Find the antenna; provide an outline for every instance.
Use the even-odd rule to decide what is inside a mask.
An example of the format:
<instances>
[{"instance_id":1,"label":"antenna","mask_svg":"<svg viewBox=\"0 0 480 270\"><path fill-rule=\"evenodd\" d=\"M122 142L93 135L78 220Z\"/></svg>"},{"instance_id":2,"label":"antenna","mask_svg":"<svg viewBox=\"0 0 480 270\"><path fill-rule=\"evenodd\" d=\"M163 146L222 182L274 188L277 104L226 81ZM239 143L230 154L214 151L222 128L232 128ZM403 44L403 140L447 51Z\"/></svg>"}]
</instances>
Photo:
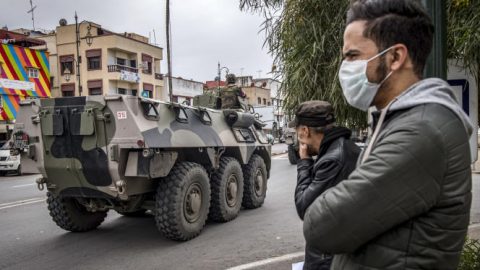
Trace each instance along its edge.
<instances>
[{"instance_id":1,"label":"antenna","mask_svg":"<svg viewBox=\"0 0 480 270\"><path fill-rule=\"evenodd\" d=\"M31 8L28 12L27 10L27 13L31 13L32 14L32 18L33 30L35 30L34 12L34 10L35 10L37 6L34 6L32 2L32 0L30 0L30 4Z\"/></svg>"},{"instance_id":2,"label":"antenna","mask_svg":"<svg viewBox=\"0 0 480 270\"><path fill-rule=\"evenodd\" d=\"M155 29L153 29L153 33L154 45L157 46L156 36Z\"/></svg>"}]
</instances>

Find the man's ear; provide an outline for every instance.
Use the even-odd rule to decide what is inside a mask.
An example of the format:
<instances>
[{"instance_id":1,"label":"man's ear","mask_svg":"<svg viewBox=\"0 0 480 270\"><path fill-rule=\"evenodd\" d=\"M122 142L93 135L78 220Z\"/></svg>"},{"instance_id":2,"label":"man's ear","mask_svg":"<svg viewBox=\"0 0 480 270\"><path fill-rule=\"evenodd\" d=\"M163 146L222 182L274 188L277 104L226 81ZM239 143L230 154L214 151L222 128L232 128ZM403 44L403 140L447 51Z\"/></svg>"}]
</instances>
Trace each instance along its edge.
<instances>
[{"instance_id":1,"label":"man's ear","mask_svg":"<svg viewBox=\"0 0 480 270\"><path fill-rule=\"evenodd\" d=\"M396 71L402 68L412 68L412 66L408 53L408 48L403 44L396 44L392 49L392 53L390 53L388 58L391 62L390 67L392 71Z\"/></svg>"},{"instance_id":2,"label":"man's ear","mask_svg":"<svg viewBox=\"0 0 480 270\"><path fill-rule=\"evenodd\" d=\"M302 125L298 127L297 130L297 134L302 134L306 137L308 137L310 135L310 131L309 128L303 125Z\"/></svg>"}]
</instances>

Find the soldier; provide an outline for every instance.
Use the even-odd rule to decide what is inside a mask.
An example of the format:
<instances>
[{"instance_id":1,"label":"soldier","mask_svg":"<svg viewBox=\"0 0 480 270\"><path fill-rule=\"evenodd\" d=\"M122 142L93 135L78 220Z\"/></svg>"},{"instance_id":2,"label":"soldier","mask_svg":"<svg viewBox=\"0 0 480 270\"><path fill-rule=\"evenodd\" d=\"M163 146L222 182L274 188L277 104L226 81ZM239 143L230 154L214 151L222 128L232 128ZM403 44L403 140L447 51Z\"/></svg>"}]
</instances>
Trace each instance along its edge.
<instances>
[{"instance_id":1,"label":"soldier","mask_svg":"<svg viewBox=\"0 0 480 270\"><path fill-rule=\"evenodd\" d=\"M244 100L246 98L246 94L242 90L241 88L235 85L236 81L236 76L233 74L226 74L227 87L221 90L220 94L221 102L221 109L246 109L246 104Z\"/></svg>"}]
</instances>

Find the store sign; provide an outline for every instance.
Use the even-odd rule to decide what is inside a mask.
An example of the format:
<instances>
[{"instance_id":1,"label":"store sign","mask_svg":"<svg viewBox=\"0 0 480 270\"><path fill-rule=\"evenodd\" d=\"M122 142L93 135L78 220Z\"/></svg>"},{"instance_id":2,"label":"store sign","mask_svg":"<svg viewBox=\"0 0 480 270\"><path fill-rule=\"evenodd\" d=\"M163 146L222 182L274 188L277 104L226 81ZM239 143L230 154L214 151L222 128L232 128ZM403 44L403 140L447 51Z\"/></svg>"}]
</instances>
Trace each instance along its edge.
<instances>
[{"instance_id":1,"label":"store sign","mask_svg":"<svg viewBox=\"0 0 480 270\"><path fill-rule=\"evenodd\" d=\"M35 91L35 84L31 82L25 81L14 80L4 79L0 79L0 87L5 88L13 89L18 90L28 90Z\"/></svg>"},{"instance_id":2,"label":"store sign","mask_svg":"<svg viewBox=\"0 0 480 270\"><path fill-rule=\"evenodd\" d=\"M120 73L120 80L132 82L138 83L140 80L139 74L137 73L127 71L123 70Z\"/></svg>"}]
</instances>

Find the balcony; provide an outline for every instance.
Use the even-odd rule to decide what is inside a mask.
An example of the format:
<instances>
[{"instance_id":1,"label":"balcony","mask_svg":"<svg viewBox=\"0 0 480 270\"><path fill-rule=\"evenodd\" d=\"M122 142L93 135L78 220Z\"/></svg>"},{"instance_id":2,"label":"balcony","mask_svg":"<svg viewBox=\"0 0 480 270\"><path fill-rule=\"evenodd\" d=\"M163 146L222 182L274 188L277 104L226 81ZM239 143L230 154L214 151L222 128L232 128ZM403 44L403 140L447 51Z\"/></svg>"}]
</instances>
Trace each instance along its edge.
<instances>
[{"instance_id":1,"label":"balcony","mask_svg":"<svg viewBox=\"0 0 480 270\"><path fill-rule=\"evenodd\" d=\"M159 73L155 73L155 79L159 80L163 80L163 74Z\"/></svg>"},{"instance_id":2,"label":"balcony","mask_svg":"<svg viewBox=\"0 0 480 270\"><path fill-rule=\"evenodd\" d=\"M117 72L126 71L134 73L138 73L138 68L128 67L129 66L115 65L108 65L108 72Z\"/></svg>"}]
</instances>

